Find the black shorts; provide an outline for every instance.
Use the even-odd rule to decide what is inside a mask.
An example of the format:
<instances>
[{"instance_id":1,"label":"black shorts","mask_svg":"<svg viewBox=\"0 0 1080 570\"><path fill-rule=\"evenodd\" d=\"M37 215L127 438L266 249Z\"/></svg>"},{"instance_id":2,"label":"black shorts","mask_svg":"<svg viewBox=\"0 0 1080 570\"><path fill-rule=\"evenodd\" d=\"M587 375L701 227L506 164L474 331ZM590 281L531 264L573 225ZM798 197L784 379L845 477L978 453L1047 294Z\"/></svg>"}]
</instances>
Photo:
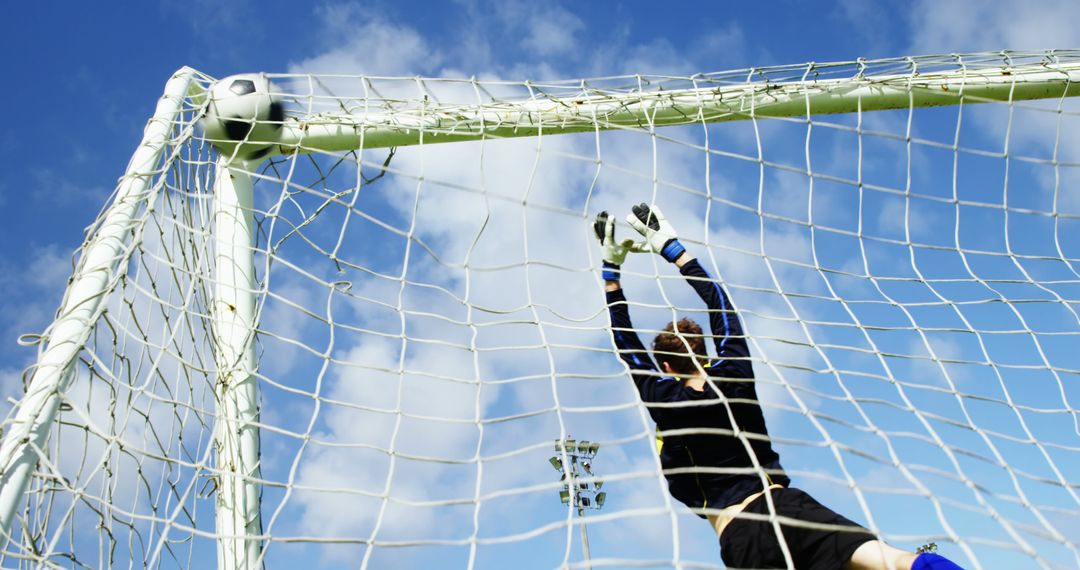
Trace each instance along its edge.
<instances>
[{"instance_id":1,"label":"black shorts","mask_svg":"<svg viewBox=\"0 0 1080 570\"><path fill-rule=\"evenodd\" d=\"M812 528L780 522L783 537L797 570L833 570L841 568L861 544L878 539L862 527L822 505L806 493L795 488L781 488L770 490L777 515L809 523L847 527L851 530ZM788 568L773 525L769 520L744 518L731 520L719 538L722 559L729 568L744 568L765 569ZM740 514L769 515L768 503L762 495L750 503Z\"/></svg>"}]
</instances>

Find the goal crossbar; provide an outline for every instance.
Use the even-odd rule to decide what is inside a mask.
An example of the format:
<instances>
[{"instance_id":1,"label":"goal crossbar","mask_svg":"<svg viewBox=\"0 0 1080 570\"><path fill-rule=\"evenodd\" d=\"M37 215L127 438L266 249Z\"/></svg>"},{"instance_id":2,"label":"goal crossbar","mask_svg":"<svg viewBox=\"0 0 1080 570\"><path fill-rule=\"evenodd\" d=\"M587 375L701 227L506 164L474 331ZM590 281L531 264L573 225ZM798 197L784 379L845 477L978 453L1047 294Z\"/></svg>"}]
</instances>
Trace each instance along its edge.
<instances>
[{"instance_id":1,"label":"goal crossbar","mask_svg":"<svg viewBox=\"0 0 1080 570\"><path fill-rule=\"evenodd\" d=\"M963 67L946 71L920 72L913 62L909 74L861 75L846 78L814 79L815 65L806 65L803 81L774 82L754 79L759 75L751 69L745 84L713 86L706 77L699 88L597 93L566 97L547 96L537 91L533 99L464 106L419 103L411 108L343 114L319 114L286 121L277 147L280 153L340 151L375 148L623 129L636 129L752 119L759 117L775 118L995 102L1046 99L1080 95L1080 60L975 69Z\"/></svg>"}]
</instances>

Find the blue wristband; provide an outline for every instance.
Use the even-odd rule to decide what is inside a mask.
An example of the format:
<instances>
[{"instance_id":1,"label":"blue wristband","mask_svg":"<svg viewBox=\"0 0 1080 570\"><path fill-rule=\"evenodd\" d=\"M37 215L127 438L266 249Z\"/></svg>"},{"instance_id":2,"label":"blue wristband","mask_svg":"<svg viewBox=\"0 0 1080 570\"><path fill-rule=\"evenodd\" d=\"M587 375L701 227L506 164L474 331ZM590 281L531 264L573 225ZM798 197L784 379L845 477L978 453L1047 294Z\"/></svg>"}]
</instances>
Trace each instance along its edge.
<instances>
[{"instance_id":1,"label":"blue wristband","mask_svg":"<svg viewBox=\"0 0 1080 570\"><path fill-rule=\"evenodd\" d=\"M620 266L607 261L604 261L602 265L602 278L606 281L620 281Z\"/></svg>"},{"instance_id":2,"label":"blue wristband","mask_svg":"<svg viewBox=\"0 0 1080 570\"><path fill-rule=\"evenodd\" d=\"M660 253L663 258L669 262L674 262L681 254L685 252L685 247L676 239L671 239L665 244Z\"/></svg>"}]
</instances>

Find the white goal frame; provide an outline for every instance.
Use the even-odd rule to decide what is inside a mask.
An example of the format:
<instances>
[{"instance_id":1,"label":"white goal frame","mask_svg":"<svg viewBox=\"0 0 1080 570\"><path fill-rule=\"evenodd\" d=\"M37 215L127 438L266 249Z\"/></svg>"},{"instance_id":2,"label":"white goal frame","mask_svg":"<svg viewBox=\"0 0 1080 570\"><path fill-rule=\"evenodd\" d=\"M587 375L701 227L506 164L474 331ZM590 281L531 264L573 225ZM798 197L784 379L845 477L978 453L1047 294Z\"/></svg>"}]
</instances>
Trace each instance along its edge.
<instances>
[{"instance_id":1,"label":"white goal frame","mask_svg":"<svg viewBox=\"0 0 1080 570\"><path fill-rule=\"evenodd\" d=\"M652 130L659 127L772 117L808 117L812 115L1001 101L1013 101L1080 96L1080 57L1059 62L1052 51L1041 62L1012 66L1008 54L983 56L1001 59L999 67L969 66L957 55L953 69L924 71L921 59L891 60L899 70L894 74L817 79L827 66L810 64L789 69L804 69L802 81L773 83L757 69L746 70L746 82L719 86L703 80L700 88L661 91L647 89L625 93L593 93L569 98L551 97L538 92L531 100L476 106L419 105L396 112L321 114L286 120L280 139L273 142L275 154L340 151L434 143L574 133L608 129ZM203 75L184 67L171 77L108 209L85 248L14 420L8 425L0 449L0 532L10 540L14 532L12 525L60 406L61 396L70 383L72 369L131 250L135 211L155 189L150 185L161 154L171 152L166 135L186 101L201 101ZM220 568L254 568L261 559L260 481L257 383L252 375L255 365L254 230L251 211L253 163L221 159L217 164L215 209L218 277L214 313L219 408L215 437L220 457L229 459L218 482L217 518Z\"/></svg>"}]
</instances>

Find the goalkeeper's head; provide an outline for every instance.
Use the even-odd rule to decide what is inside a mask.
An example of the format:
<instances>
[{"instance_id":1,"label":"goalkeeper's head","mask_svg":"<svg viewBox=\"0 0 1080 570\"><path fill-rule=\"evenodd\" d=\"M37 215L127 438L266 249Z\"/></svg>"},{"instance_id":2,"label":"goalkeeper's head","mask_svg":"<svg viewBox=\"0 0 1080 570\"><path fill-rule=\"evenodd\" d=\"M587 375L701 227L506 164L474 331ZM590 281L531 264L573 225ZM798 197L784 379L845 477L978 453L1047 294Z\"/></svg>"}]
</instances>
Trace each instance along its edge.
<instances>
[{"instance_id":1,"label":"goalkeeper's head","mask_svg":"<svg viewBox=\"0 0 1080 570\"><path fill-rule=\"evenodd\" d=\"M652 345L653 355L660 367L665 372L682 376L692 376L697 374L706 366L708 357L701 326L687 317L675 322L668 323L664 328L655 338Z\"/></svg>"}]
</instances>

